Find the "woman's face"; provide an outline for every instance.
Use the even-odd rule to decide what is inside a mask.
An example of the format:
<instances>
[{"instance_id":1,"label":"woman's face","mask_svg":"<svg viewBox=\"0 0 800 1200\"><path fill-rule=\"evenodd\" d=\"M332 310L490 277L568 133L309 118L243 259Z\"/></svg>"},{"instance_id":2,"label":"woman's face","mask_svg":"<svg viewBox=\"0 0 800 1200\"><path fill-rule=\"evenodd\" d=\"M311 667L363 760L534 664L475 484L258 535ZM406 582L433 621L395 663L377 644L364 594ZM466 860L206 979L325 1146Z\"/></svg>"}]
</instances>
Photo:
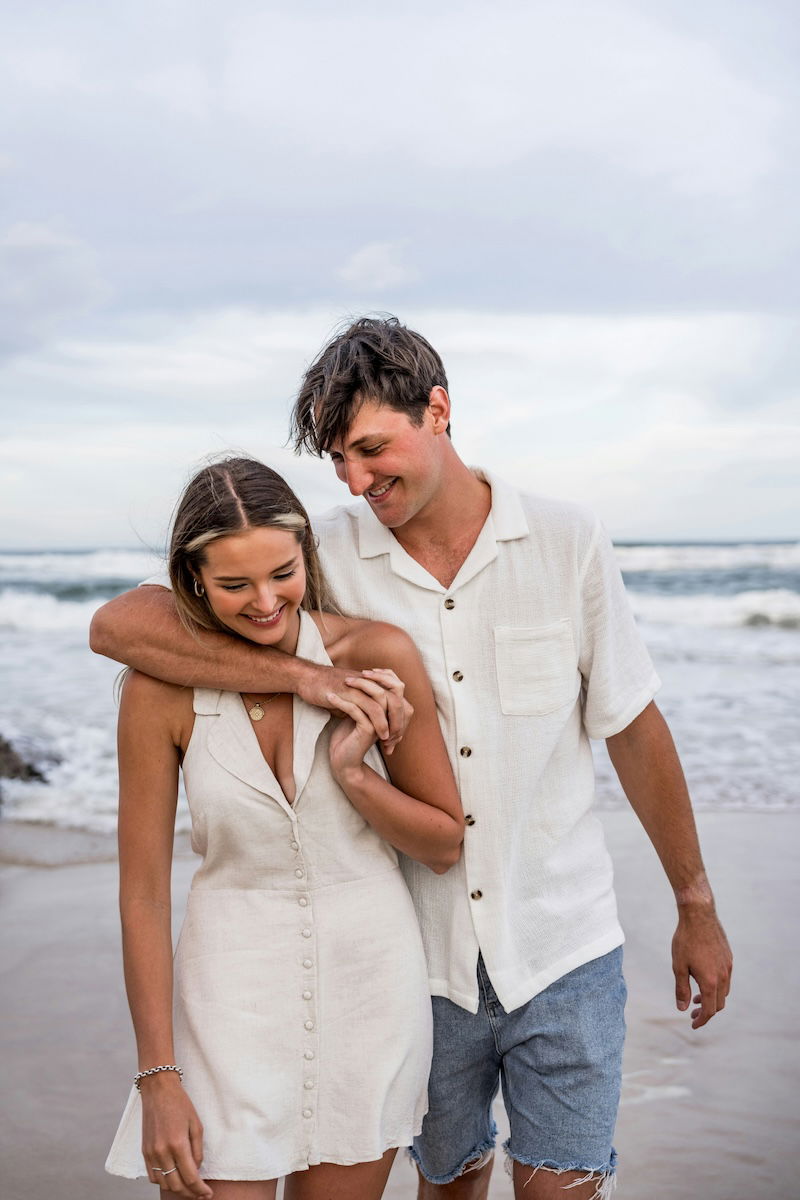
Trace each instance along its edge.
<instances>
[{"instance_id":1,"label":"woman's face","mask_svg":"<svg viewBox=\"0 0 800 1200\"><path fill-rule=\"evenodd\" d=\"M258 644L273 646L290 653L295 651L299 630L299 612L306 588L306 574L302 548L294 533L271 527L253 529L219 538L205 547L205 561L200 570L200 579L205 589L207 602L218 619L235 633Z\"/></svg>"}]
</instances>

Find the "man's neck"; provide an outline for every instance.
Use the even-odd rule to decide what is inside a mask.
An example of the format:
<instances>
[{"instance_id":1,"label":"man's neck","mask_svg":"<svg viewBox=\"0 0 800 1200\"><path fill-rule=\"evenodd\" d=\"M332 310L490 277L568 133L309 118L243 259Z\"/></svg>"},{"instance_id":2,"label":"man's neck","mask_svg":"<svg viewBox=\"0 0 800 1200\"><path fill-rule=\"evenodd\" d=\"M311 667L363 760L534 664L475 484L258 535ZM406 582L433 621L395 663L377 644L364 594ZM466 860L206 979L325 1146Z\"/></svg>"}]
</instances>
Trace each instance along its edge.
<instances>
[{"instance_id":1,"label":"man's neck","mask_svg":"<svg viewBox=\"0 0 800 1200\"><path fill-rule=\"evenodd\" d=\"M491 509L491 490L488 484L477 478L454 453L437 493L421 512L405 525L392 532L405 551L446 587L450 586L473 547Z\"/></svg>"}]
</instances>

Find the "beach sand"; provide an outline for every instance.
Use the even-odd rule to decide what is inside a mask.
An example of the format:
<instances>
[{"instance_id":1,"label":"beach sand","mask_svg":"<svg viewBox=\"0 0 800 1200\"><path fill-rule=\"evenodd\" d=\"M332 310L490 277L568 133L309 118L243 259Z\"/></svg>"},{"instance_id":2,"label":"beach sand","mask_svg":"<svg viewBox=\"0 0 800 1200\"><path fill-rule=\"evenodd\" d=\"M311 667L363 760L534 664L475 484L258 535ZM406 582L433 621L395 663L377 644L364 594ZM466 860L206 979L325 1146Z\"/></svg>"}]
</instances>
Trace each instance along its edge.
<instances>
[{"instance_id":1,"label":"beach sand","mask_svg":"<svg viewBox=\"0 0 800 1200\"><path fill-rule=\"evenodd\" d=\"M689 1195L709 1200L789 1200L800 1195L794 1154L799 1140L797 998L800 993L797 916L800 905L800 813L701 813L698 819L707 865L736 958L733 995L728 1008L705 1029L693 1032L686 1017L675 1012L669 957L673 912L670 893L650 845L630 812L603 813L616 870L621 916L627 934L628 1036L622 1106L617 1133L620 1200L680 1200ZM2 1057L5 1074L0 1122L3 1200L135 1200L159 1195L147 1181L127 1182L104 1174L103 1163L123 1106L135 1064L134 1044L122 985L113 840L45 828L0 823L0 892L2 896ZM390 1200L415 1197L414 1171L399 1155L385 1196ZM175 867L176 922L194 865L184 841L179 843ZM512 1197L511 1187L498 1160L492 1188L493 1200Z\"/></svg>"}]
</instances>

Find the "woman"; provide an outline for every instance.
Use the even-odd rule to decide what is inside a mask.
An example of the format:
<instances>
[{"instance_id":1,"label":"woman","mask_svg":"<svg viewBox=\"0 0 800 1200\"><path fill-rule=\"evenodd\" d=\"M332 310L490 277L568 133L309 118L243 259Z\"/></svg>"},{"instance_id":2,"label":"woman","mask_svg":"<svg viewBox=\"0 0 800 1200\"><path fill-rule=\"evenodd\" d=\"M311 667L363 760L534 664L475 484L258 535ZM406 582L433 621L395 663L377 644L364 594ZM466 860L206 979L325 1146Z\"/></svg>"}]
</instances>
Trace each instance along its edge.
<instances>
[{"instance_id":1,"label":"woman","mask_svg":"<svg viewBox=\"0 0 800 1200\"><path fill-rule=\"evenodd\" d=\"M420 937L394 847L442 873L459 857L463 819L426 675L410 638L393 627L331 614L306 512L283 479L259 462L235 458L203 469L190 481L176 511L168 559L172 586L182 619L193 629L212 629L355 672L350 684L373 695L405 689L415 712L386 777L372 725L357 705L339 700L342 719L287 694L243 694L182 688L131 672L124 682L119 725L121 906L126 984L138 1046L139 1072L106 1166L113 1174L146 1175L165 1192L224 1200L274 1200L278 1178L286 1176L286 1200L381 1196L396 1148L410 1143L424 1116L431 1047L430 1005ZM173 969L170 924L170 871L179 764L191 810L193 846L203 859L193 881Z\"/></svg>"}]
</instances>

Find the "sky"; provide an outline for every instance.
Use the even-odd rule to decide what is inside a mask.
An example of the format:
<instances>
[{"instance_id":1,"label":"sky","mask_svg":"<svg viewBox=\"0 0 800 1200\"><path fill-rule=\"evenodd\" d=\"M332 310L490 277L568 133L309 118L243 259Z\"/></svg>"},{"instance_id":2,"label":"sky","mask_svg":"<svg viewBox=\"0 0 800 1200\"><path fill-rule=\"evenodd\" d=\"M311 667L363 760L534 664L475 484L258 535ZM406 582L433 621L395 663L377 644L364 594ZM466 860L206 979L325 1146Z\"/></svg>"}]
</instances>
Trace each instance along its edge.
<instances>
[{"instance_id":1,"label":"sky","mask_svg":"<svg viewBox=\"0 0 800 1200\"><path fill-rule=\"evenodd\" d=\"M285 472L313 513L349 499L328 463L294 456L286 443L292 398L304 369L340 322L362 312L393 312L437 345L449 373L455 447L466 461L491 467L519 486L589 504L619 540L793 538L800 536L800 185L800 25L794 0L652 0L377 4L227 0L5 1L0 18L0 548L161 545L173 503L192 470L208 455L244 449Z\"/></svg>"}]
</instances>

